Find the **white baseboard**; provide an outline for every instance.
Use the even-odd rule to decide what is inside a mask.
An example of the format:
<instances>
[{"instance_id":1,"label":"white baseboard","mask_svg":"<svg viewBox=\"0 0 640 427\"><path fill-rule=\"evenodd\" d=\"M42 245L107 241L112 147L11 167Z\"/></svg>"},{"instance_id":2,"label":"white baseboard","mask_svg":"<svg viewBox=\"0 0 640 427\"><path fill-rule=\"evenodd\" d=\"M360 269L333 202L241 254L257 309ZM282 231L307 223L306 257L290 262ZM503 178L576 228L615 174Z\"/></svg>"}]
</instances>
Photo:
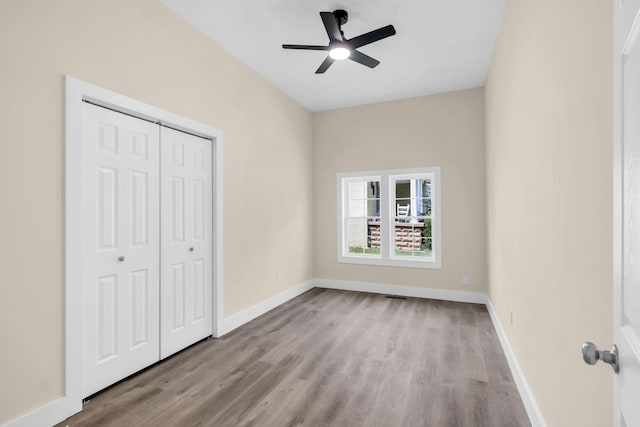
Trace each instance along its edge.
<instances>
[{"instance_id":1,"label":"white baseboard","mask_svg":"<svg viewBox=\"0 0 640 427\"><path fill-rule=\"evenodd\" d=\"M315 283L312 281L307 281L289 290L274 296L227 318L223 322L223 335L228 333L250 321L263 314L273 309L295 297L313 288Z\"/></svg>"},{"instance_id":2,"label":"white baseboard","mask_svg":"<svg viewBox=\"0 0 640 427\"><path fill-rule=\"evenodd\" d=\"M77 411L71 413L68 407L68 398L62 397L50 402L45 405L19 417L2 425L2 427L49 427L64 420Z\"/></svg>"},{"instance_id":3,"label":"white baseboard","mask_svg":"<svg viewBox=\"0 0 640 427\"><path fill-rule=\"evenodd\" d=\"M246 309L224 320L222 329L224 335L254 319L305 292L315 287L421 298L425 298L461 302L482 304L486 305L515 382L530 420L533 427L547 427L546 423L506 336L498 317L487 295L483 293L423 288L388 284L326 279L313 279ZM3 425L2 427L45 427L58 423L80 409L71 410L68 406L68 398L59 398L33 411Z\"/></svg>"},{"instance_id":4,"label":"white baseboard","mask_svg":"<svg viewBox=\"0 0 640 427\"><path fill-rule=\"evenodd\" d=\"M487 299L486 294L482 293L426 288L388 284L338 280L328 279L314 279L313 282L316 287L364 292L393 295L412 297L433 299L471 303L485 304Z\"/></svg>"},{"instance_id":5,"label":"white baseboard","mask_svg":"<svg viewBox=\"0 0 640 427\"><path fill-rule=\"evenodd\" d=\"M530 420L533 427L546 427L547 425L539 408L522 370L521 369L496 312L488 297L487 296L486 305L489 313L515 382Z\"/></svg>"}]
</instances>

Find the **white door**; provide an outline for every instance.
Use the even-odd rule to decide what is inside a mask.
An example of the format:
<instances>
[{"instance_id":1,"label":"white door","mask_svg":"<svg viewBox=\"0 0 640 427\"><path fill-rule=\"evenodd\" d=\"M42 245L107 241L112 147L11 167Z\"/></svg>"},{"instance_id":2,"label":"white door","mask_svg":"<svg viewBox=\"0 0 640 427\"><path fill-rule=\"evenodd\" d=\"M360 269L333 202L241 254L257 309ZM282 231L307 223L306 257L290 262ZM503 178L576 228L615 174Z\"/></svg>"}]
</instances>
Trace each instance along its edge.
<instances>
[{"instance_id":1,"label":"white door","mask_svg":"<svg viewBox=\"0 0 640 427\"><path fill-rule=\"evenodd\" d=\"M159 127L154 124L103 108L83 103L83 187L82 200L83 208L82 317L83 351L82 386L83 396L87 396L159 360Z\"/></svg>"},{"instance_id":2,"label":"white door","mask_svg":"<svg viewBox=\"0 0 640 427\"><path fill-rule=\"evenodd\" d=\"M615 0L615 108L616 149L615 162L615 195L616 215L614 262L616 274L615 279L614 332L619 351L620 369L615 381L616 392L615 413L617 426L640 426L640 204L640 0Z\"/></svg>"},{"instance_id":3,"label":"white door","mask_svg":"<svg viewBox=\"0 0 640 427\"><path fill-rule=\"evenodd\" d=\"M162 188L161 209L161 358L165 357L195 342L212 334L212 170L211 141L179 131L162 127L161 132L162 143L161 156L161 184Z\"/></svg>"}]
</instances>

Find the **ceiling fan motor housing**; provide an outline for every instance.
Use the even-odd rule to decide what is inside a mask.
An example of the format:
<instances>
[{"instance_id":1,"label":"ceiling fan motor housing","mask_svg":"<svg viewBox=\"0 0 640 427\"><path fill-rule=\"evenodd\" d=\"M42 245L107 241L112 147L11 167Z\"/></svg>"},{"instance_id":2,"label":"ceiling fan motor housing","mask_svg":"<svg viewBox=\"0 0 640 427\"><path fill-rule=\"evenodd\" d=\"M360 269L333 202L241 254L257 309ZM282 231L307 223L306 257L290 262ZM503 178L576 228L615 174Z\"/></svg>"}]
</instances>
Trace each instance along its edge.
<instances>
[{"instance_id":1,"label":"ceiling fan motor housing","mask_svg":"<svg viewBox=\"0 0 640 427\"><path fill-rule=\"evenodd\" d=\"M338 9L333 12L333 14L336 18L336 19L340 26L345 25L348 21L348 15L347 11L340 9Z\"/></svg>"}]
</instances>

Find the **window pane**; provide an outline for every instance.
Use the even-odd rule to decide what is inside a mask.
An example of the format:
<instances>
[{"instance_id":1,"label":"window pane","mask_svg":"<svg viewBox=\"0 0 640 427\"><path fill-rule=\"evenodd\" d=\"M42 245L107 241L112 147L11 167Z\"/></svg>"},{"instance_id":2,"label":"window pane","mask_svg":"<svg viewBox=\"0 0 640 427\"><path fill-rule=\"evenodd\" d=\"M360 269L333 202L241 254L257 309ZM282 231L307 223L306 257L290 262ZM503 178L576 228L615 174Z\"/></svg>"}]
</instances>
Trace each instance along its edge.
<instances>
[{"instance_id":1,"label":"window pane","mask_svg":"<svg viewBox=\"0 0 640 427\"><path fill-rule=\"evenodd\" d=\"M416 216L430 216L431 214L431 199L429 198L423 198L421 199L415 199L415 204L417 208Z\"/></svg>"},{"instance_id":2,"label":"window pane","mask_svg":"<svg viewBox=\"0 0 640 427\"><path fill-rule=\"evenodd\" d=\"M349 254L362 255L380 255L380 185L379 181L364 181L352 181L347 184L347 209L345 221L345 237L346 249Z\"/></svg>"},{"instance_id":3,"label":"window pane","mask_svg":"<svg viewBox=\"0 0 640 427\"><path fill-rule=\"evenodd\" d=\"M368 247L367 242L368 238L367 223L367 218L347 218L346 223L346 242L350 253L359 250L365 251L363 249Z\"/></svg>"},{"instance_id":4,"label":"window pane","mask_svg":"<svg viewBox=\"0 0 640 427\"><path fill-rule=\"evenodd\" d=\"M424 180L417 180L418 182L416 188L418 188L418 193L416 196L418 202L416 206L420 207L417 215L424 216L431 216L432 206L432 196L431 198L432 190L431 179L426 179Z\"/></svg>"},{"instance_id":5,"label":"window pane","mask_svg":"<svg viewBox=\"0 0 640 427\"><path fill-rule=\"evenodd\" d=\"M422 197L426 197L430 196L431 183L431 179L430 178L426 179L417 179L414 181L415 189L415 193L413 196L418 198Z\"/></svg>"},{"instance_id":6,"label":"window pane","mask_svg":"<svg viewBox=\"0 0 640 427\"><path fill-rule=\"evenodd\" d=\"M379 198L374 200L368 200L367 202L368 206L367 211L367 216L372 217L379 217L380 215L380 202Z\"/></svg>"},{"instance_id":7,"label":"window pane","mask_svg":"<svg viewBox=\"0 0 640 427\"><path fill-rule=\"evenodd\" d=\"M411 251L417 249L419 249L422 236L421 229L423 228L418 225L420 224L402 223L399 222L395 224L394 236L395 234L394 244L396 251Z\"/></svg>"},{"instance_id":8,"label":"window pane","mask_svg":"<svg viewBox=\"0 0 640 427\"><path fill-rule=\"evenodd\" d=\"M349 182L348 185L348 207L347 216L352 217L361 217L366 215L365 208L366 210L366 186L365 188L366 182Z\"/></svg>"},{"instance_id":9,"label":"window pane","mask_svg":"<svg viewBox=\"0 0 640 427\"><path fill-rule=\"evenodd\" d=\"M397 217L396 221L403 222L407 220L407 217L411 215L411 185L410 180L395 180L395 210Z\"/></svg>"},{"instance_id":10,"label":"window pane","mask_svg":"<svg viewBox=\"0 0 640 427\"><path fill-rule=\"evenodd\" d=\"M424 222L424 227L422 231L423 235L423 237L427 238L431 238L432 236L432 220L430 219L425 219Z\"/></svg>"},{"instance_id":11,"label":"window pane","mask_svg":"<svg viewBox=\"0 0 640 427\"><path fill-rule=\"evenodd\" d=\"M411 257L429 257L432 255L431 236L431 219L417 219L412 223L406 223L398 222L395 224L394 237L394 252L396 256L402 257L406 256Z\"/></svg>"},{"instance_id":12,"label":"window pane","mask_svg":"<svg viewBox=\"0 0 640 427\"><path fill-rule=\"evenodd\" d=\"M379 218L348 218L346 229L348 253L353 254L380 255L380 223Z\"/></svg>"},{"instance_id":13,"label":"window pane","mask_svg":"<svg viewBox=\"0 0 640 427\"><path fill-rule=\"evenodd\" d=\"M380 198L380 185L379 181L370 181L368 182L367 183L367 197L370 198Z\"/></svg>"},{"instance_id":14,"label":"window pane","mask_svg":"<svg viewBox=\"0 0 640 427\"><path fill-rule=\"evenodd\" d=\"M367 244L372 253L379 254L380 252L381 233L380 228L380 217L371 217L367 222L367 230L368 236Z\"/></svg>"},{"instance_id":15,"label":"window pane","mask_svg":"<svg viewBox=\"0 0 640 427\"><path fill-rule=\"evenodd\" d=\"M431 198L431 178L427 179L400 179L395 181L396 198L395 199L396 215L399 217L411 217L430 216L432 203ZM398 219L402 222L408 222L404 220ZM416 221L407 221L411 223Z\"/></svg>"},{"instance_id":16,"label":"window pane","mask_svg":"<svg viewBox=\"0 0 640 427\"><path fill-rule=\"evenodd\" d=\"M407 199L411 197L411 193L410 192L411 188L410 184L410 180L407 179L405 180L400 179L395 181L395 185L396 197L399 198L403 198Z\"/></svg>"}]
</instances>

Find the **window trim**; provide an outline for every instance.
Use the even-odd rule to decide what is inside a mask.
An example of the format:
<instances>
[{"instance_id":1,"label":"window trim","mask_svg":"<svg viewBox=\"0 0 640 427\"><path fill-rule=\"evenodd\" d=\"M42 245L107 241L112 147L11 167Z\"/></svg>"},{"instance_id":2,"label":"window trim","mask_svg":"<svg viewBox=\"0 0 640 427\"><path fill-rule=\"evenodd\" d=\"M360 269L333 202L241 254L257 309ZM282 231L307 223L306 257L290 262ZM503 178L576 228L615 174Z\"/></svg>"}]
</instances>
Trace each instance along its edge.
<instances>
[{"instance_id":1,"label":"window trim","mask_svg":"<svg viewBox=\"0 0 640 427\"><path fill-rule=\"evenodd\" d=\"M440 166L418 168L379 170L337 173L337 262L342 263L430 269L441 269L442 252L441 217L441 179ZM395 188L391 182L400 179L411 179L428 173L433 176L431 200L433 205L431 213L432 237L432 257L427 260L410 257L403 259L395 255L391 255L393 231L392 220L395 216L395 203L392 203L395 196ZM346 253L345 214L347 200L346 183L356 180L372 180L379 179L381 196L380 200L381 250L379 256L350 254Z\"/></svg>"}]
</instances>

